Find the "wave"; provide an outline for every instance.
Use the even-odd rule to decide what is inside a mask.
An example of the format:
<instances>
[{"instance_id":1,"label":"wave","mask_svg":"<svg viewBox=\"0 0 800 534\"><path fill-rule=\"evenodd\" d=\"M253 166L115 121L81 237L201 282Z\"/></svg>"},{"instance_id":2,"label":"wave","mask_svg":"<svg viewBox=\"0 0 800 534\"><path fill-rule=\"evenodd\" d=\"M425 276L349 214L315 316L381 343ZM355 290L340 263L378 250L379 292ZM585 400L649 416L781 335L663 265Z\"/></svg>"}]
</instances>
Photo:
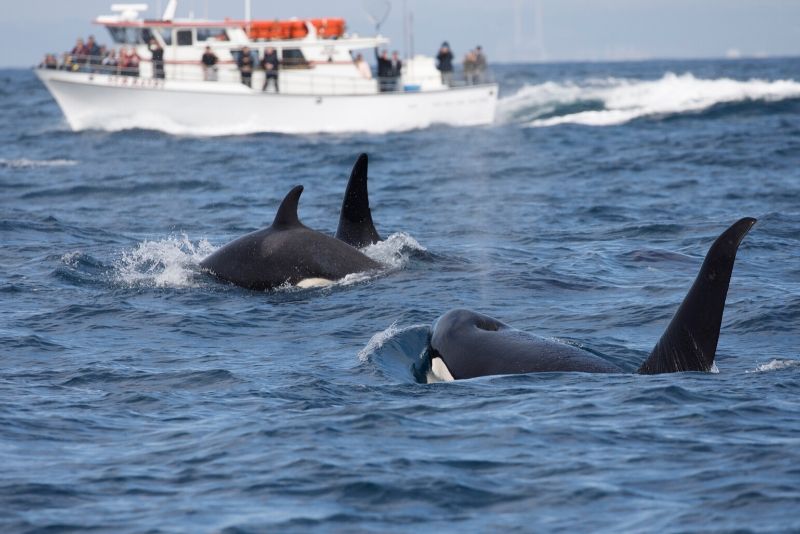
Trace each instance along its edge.
<instances>
[{"instance_id":1,"label":"wave","mask_svg":"<svg viewBox=\"0 0 800 534\"><path fill-rule=\"evenodd\" d=\"M30 168L53 167L60 167L73 166L78 164L78 161L66 159L36 160L21 158L23 159L0 159L0 168Z\"/></svg>"},{"instance_id":2,"label":"wave","mask_svg":"<svg viewBox=\"0 0 800 534\"><path fill-rule=\"evenodd\" d=\"M623 124L643 117L662 117L691 113L701 113L719 105L750 102L769 103L800 98L800 82L792 80L769 80L753 79L742 81L728 78L708 79L697 78L690 73L679 75L670 72L656 80L642 80L619 78L589 79L583 82L547 82L535 85L525 85L513 95L498 101L498 121L521 123L531 127L546 127L569 123L593 126L607 126Z\"/></svg>"},{"instance_id":3,"label":"wave","mask_svg":"<svg viewBox=\"0 0 800 534\"><path fill-rule=\"evenodd\" d=\"M363 364L371 364L383 375L401 383L425 383L427 371L429 367L428 341L430 336L430 327L423 325L418 325L405 328L398 328L394 322L388 328L373 335L365 347L358 352L358 359Z\"/></svg>"}]
</instances>

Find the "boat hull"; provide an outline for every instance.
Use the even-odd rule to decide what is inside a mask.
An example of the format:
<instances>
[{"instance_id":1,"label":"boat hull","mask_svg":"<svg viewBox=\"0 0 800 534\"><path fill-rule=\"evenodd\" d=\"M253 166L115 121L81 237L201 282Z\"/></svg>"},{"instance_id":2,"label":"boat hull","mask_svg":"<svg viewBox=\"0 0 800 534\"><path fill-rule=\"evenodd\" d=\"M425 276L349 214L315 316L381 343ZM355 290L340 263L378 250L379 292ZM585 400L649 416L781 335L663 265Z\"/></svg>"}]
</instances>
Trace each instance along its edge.
<instances>
[{"instance_id":1,"label":"boat hull","mask_svg":"<svg viewBox=\"0 0 800 534\"><path fill-rule=\"evenodd\" d=\"M110 131L137 128L159 130L178 135L230 135L263 132L273 132L293 134L359 132L380 133L424 128L436 124L459 126L485 125L494 122L497 97L497 84L488 84L436 91L406 92L351 95L317 95L287 94L252 90L240 84L216 82L188 82L50 70L36 70L37 74L57 102L73 130L97 129Z\"/></svg>"}]
</instances>

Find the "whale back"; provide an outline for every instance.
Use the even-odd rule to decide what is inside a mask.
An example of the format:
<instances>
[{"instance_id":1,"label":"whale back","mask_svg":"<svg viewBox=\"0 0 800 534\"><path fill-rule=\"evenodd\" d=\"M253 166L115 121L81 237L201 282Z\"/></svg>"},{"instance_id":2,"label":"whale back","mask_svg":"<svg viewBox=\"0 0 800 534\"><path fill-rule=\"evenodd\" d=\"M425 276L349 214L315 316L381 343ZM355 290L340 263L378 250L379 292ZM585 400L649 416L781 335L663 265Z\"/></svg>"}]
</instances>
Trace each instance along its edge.
<instances>
[{"instance_id":1,"label":"whale back","mask_svg":"<svg viewBox=\"0 0 800 534\"><path fill-rule=\"evenodd\" d=\"M361 153L352 169L343 200L341 210L340 217L335 237L356 248L361 248L380 241L380 237L374 226L369 205L369 200L367 184L368 176L368 155Z\"/></svg>"},{"instance_id":2,"label":"whale back","mask_svg":"<svg viewBox=\"0 0 800 534\"><path fill-rule=\"evenodd\" d=\"M310 229L302 224L297 216L298 202L303 190L303 186L296 186L286 195L279 208L271 226L243 236L228 243L200 262L200 266L217 277L245 288L259 290L271 289L285 284L296 285L304 281L313 280L331 281L340 279L349 274L377 269L380 265L353 247L335 238Z\"/></svg>"},{"instance_id":3,"label":"whale back","mask_svg":"<svg viewBox=\"0 0 800 534\"><path fill-rule=\"evenodd\" d=\"M686 296L663 334L646 360L638 370L639 374L654 374L687 371L710 371L713 366L727 293L738 248L744 237L756 222L755 218L743 218L735 223L719 236L709 249L698 275Z\"/></svg>"},{"instance_id":4,"label":"whale back","mask_svg":"<svg viewBox=\"0 0 800 534\"><path fill-rule=\"evenodd\" d=\"M432 366L436 364L436 358L441 359L452 378L457 380L489 375L547 372L617 373L622 371L606 360L574 346L542 338L516 329L491 317L468 310L456 309L446 313L435 322L430 342Z\"/></svg>"}]
</instances>

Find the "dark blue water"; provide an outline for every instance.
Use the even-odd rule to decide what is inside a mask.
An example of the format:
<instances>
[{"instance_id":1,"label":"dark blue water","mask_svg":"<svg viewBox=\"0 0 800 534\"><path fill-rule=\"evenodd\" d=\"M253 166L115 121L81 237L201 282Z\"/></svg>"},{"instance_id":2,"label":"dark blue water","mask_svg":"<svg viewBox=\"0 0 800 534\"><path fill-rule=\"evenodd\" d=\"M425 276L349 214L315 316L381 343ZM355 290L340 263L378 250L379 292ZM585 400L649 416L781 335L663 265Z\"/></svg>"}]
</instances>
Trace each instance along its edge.
<instances>
[{"instance_id":1,"label":"dark blue water","mask_svg":"<svg viewBox=\"0 0 800 534\"><path fill-rule=\"evenodd\" d=\"M502 88L498 123L488 128L438 128L391 135L178 137L147 130L71 133L46 91L28 71L0 71L0 530L7 532L113 531L117 532L416 531L799 531L800 522L800 60L500 66L496 71ZM579 345L633 371L644 360L687 290L715 236L743 215L760 219L742 245L733 274L717 355L718 374L622 375L547 374L497 377L430 385L416 383L411 372L432 321L452 307L469 307L531 332ZM372 213L386 241L367 252L387 264L386 273L322 289L251 292L216 282L199 271L198 261L229 239L270 223L281 197L297 182L306 185L299 212L306 225L332 233L346 180L358 152L369 152Z\"/></svg>"}]
</instances>

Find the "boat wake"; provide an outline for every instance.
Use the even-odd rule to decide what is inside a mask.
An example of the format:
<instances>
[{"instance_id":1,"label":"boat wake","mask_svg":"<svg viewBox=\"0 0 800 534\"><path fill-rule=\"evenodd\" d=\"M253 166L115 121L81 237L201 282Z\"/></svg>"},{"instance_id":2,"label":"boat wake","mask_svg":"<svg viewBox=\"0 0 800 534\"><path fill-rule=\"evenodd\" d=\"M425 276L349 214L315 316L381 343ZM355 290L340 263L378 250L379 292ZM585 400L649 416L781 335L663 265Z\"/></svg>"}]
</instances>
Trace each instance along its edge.
<instances>
[{"instance_id":1,"label":"boat wake","mask_svg":"<svg viewBox=\"0 0 800 534\"><path fill-rule=\"evenodd\" d=\"M623 124L639 118L667 117L672 115L704 112L718 105L738 103L770 103L800 98L800 82L792 80L766 80L754 79L743 81L726 78L712 79L697 78L690 73L682 74L666 73L662 78L655 80L639 80L619 78L589 79L582 82L550 82L524 86L514 95L501 99L498 103L498 121L520 123L530 127L548 127L563 124L576 124L592 126L609 126Z\"/></svg>"}]
</instances>

